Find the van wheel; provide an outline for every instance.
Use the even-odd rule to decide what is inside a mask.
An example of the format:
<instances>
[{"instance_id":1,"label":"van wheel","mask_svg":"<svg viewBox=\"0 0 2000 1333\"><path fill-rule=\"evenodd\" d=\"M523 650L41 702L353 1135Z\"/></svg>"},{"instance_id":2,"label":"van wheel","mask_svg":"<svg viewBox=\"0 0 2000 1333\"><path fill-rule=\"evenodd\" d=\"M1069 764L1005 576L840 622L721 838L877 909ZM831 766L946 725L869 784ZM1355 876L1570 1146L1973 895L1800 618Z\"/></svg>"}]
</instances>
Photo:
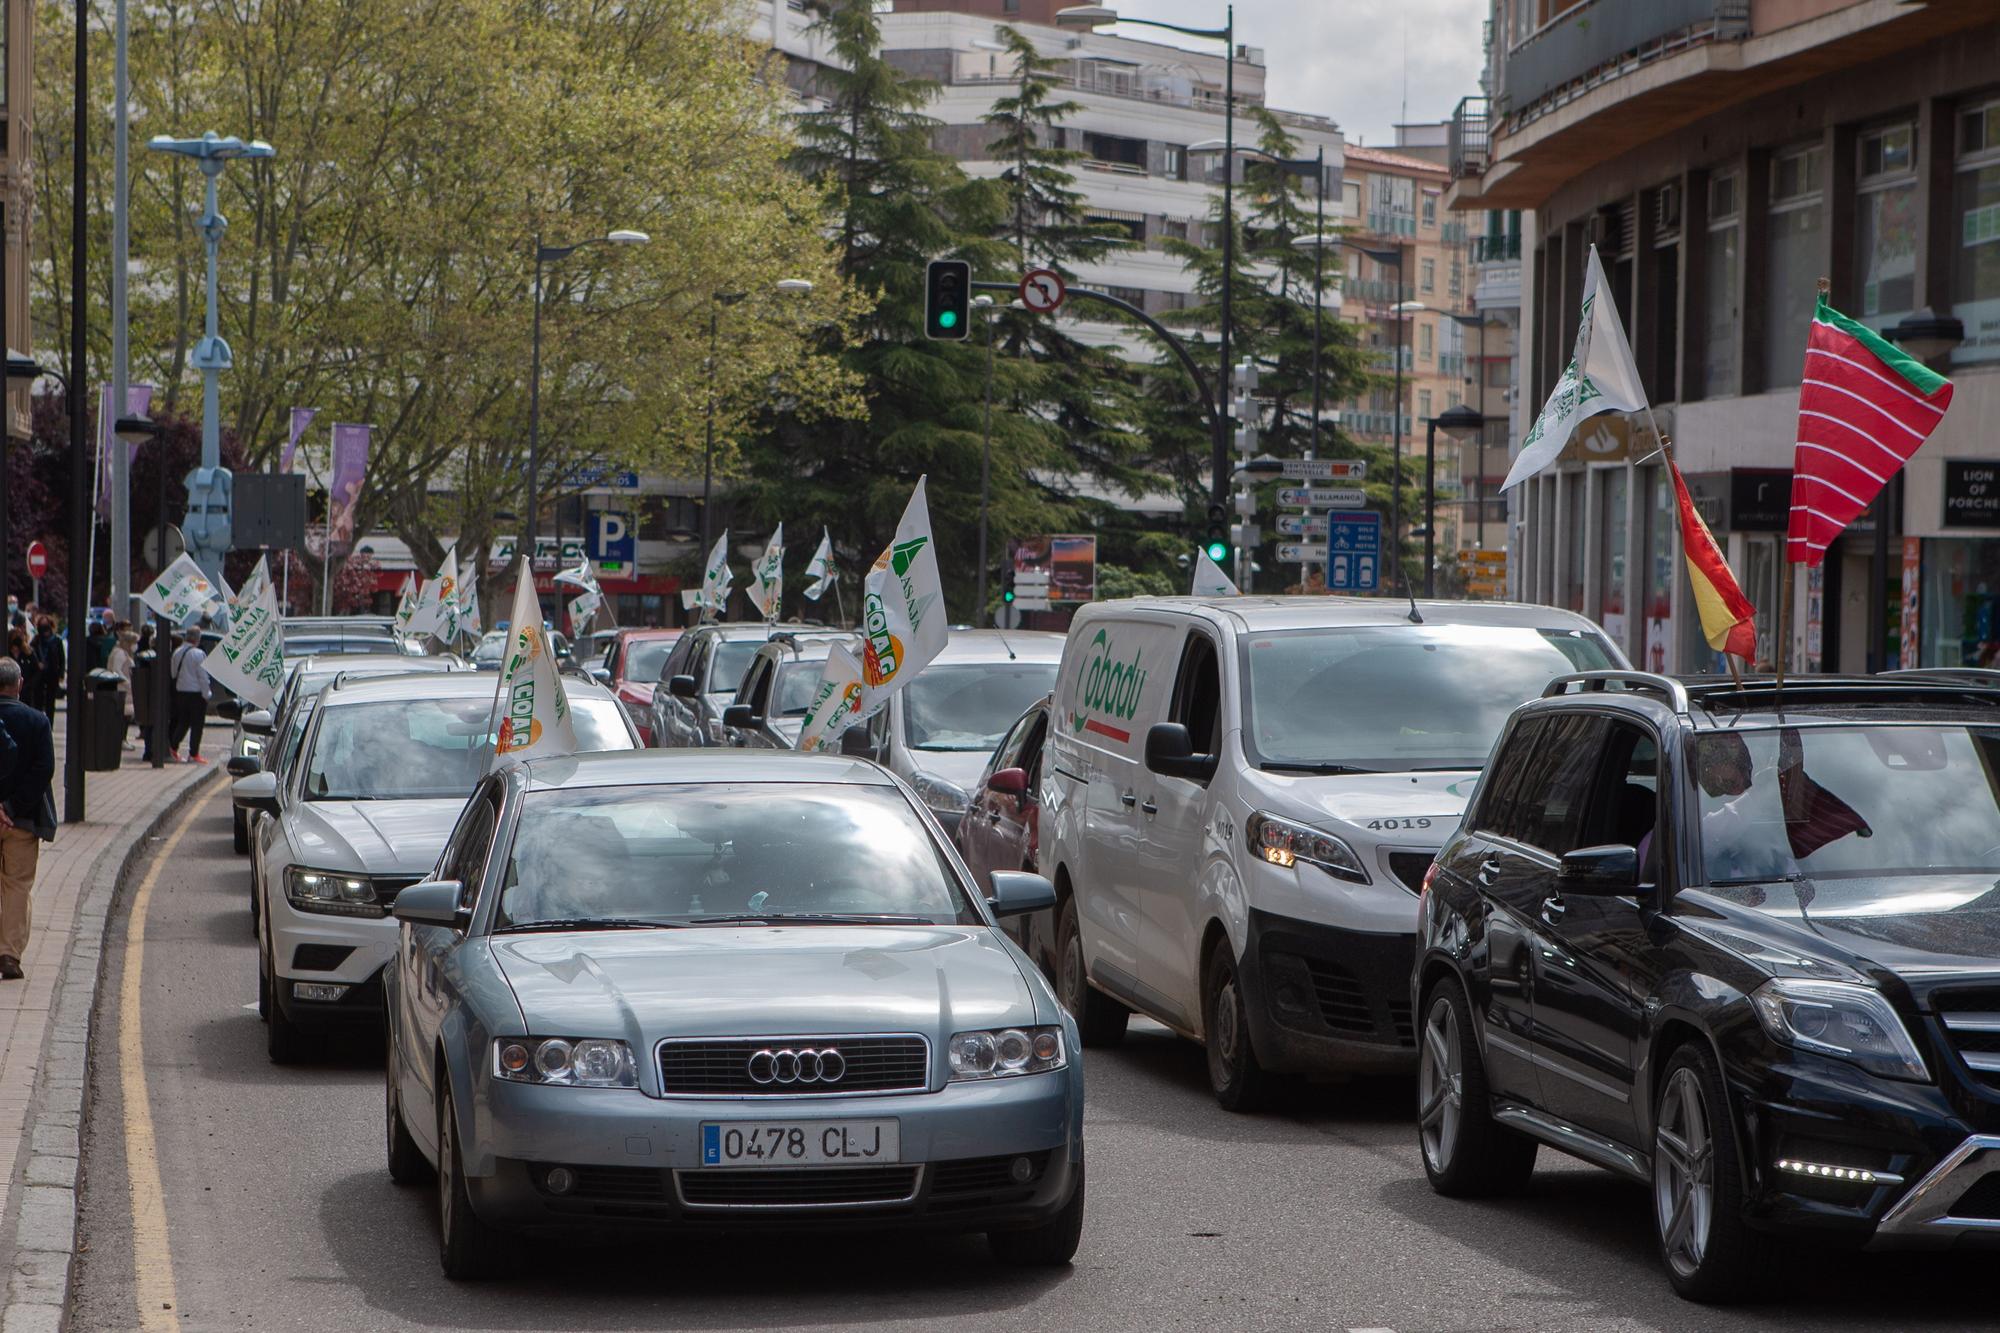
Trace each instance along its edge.
<instances>
[{"instance_id":1,"label":"van wheel","mask_svg":"<svg viewBox=\"0 0 2000 1333\"><path fill-rule=\"evenodd\" d=\"M1418 1090L1420 1148L1428 1178L1435 1192L1450 1197L1475 1197L1516 1192L1526 1185L1533 1171L1538 1150L1536 1141L1495 1122L1489 1114L1489 1094L1480 1053L1475 1041L1465 994L1456 981L1442 981L1427 994L1423 1009Z\"/></svg>"},{"instance_id":2,"label":"van wheel","mask_svg":"<svg viewBox=\"0 0 2000 1333\"><path fill-rule=\"evenodd\" d=\"M1720 1075L1710 1053L1697 1041L1684 1044L1668 1062L1655 1109L1654 1190L1656 1233L1672 1286L1681 1297L1702 1303L1727 1304L1755 1295L1766 1268L1762 1238L1745 1224L1735 1131Z\"/></svg>"},{"instance_id":3,"label":"van wheel","mask_svg":"<svg viewBox=\"0 0 2000 1333\"><path fill-rule=\"evenodd\" d=\"M1076 1020L1083 1044L1094 1048L1119 1045L1125 1035L1130 1016L1129 1009L1090 986L1087 977L1074 894L1063 901L1058 930L1056 988L1059 1000Z\"/></svg>"},{"instance_id":4,"label":"van wheel","mask_svg":"<svg viewBox=\"0 0 2000 1333\"><path fill-rule=\"evenodd\" d=\"M1219 1105L1232 1112L1245 1113L1261 1110L1272 1103L1282 1081L1262 1068L1253 1049L1247 1006L1228 937L1218 936L1209 955L1204 992L1204 1029L1209 1077Z\"/></svg>"}]
</instances>

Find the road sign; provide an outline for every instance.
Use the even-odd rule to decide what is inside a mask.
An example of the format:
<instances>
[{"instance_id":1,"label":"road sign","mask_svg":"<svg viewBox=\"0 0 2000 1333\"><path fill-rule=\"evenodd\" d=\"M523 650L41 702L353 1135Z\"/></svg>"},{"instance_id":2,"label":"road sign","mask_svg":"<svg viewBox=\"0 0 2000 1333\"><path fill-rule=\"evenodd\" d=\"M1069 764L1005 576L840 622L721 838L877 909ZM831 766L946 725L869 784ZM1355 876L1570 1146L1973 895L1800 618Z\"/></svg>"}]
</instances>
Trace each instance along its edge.
<instances>
[{"instance_id":1,"label":"road sign","mask_svg":"<svg viewBox=\"0 0 2000 1333\"><path fill-rule=\"evenodd\" d=\"M1496 597L1506 595L1506 590L1504 582L1484 580L1467 580L1464 585L1465 591L1470 595Z\"/></svg>"},{"instance_id":2,"label":"road sign","mask_svg":"<svg viewBox=\"0 0 2000 1333\"><path fill-rule=\"evenodd\" d=\"M1381 515L1373 512L1327 515L1327 586L1330 591L1372 592L1378 589L1381 552Z\"/></svg>"},{"instance_id":3,"label":"road sign","mask_svg":"<svg viewBox=\"0 0 2000 1333\"><path fill-rule=\"evenodd\" d=\"M601 510L590 513L586 534L586 546L590 558L601 565L628 562L636 559L636 536L631 514L617 511Z\"/></svg>"},{"instance_id":4,"label":"road sign","mask_svg":"<svg viewBox=\"0 0 2000 1333\"><path fill-rule=\"evenodd\" d=\"M1366 460L1298 459L1283 460L1281 475L1287 478L1301 480L1331 480L1360 481L1366 479Z\"/></svg>"},{"instance_id":5,"label":"road sign","mask_svg":"<svg viewBox=\"0 0 2000 1333\"><path fill-rule=\"evenodd\" d=\"M1320 543L1278 543L1276 549L1278 561L1286 563L1318 563L1326 560L1329 554L1327 545Z\"/></svg>"},{"instance_id":6,"label":"road sign","mask_svg":"<svg viewBox=\"0 0 2000 1333\"><path fill-rule=\"evenodd\" d=\"M43 543L38 540L30 542L26 550L26 567L31 578L39 580L46 575L48 564L47 550Z\"/></svg>"},{"instance_id":7,"label":"road sign","mask_svg":"<svg viewBox=\"0 0 2000 1333\"><path fill-rule=\"evenodd\" d=\"M1013 605L1024 611L1050 609L1051 571L1047 568L1035 569L1017 569L1014 580L1015 599Z\"/></svg>"},{"instance_id":8,"label":"road sign","mask_svg":"<svg viewBox=\"0 0 2000 1333\"><path fill-rule=\"evenodd\" d=\"M1277 520L1277 531L1283 535L1310 537L1325 537L1328 532L1328 521L1326 515L1314 516L1298 514L1280 514Z\"/></svg>"},{"instance_id":9,"label":"road sign","mask_svg":"<svg viewBox=\"0 0 2000 1333\"><path fill-rule=\"evenodd\" d=\"M1025 306L1032 311L1045 314L1052 313L1062 305L1066 295L1066 285L1060 274L1051 269L1033 269L1024 276L1019 286L1019 296Z\"/></svg>"},{"instance_id":10,"label":"road sign","mask_svg":"<svg viewBox=\"0 0 2000 1333\"><path fill-rule=\"evenodd\" d=\"M1492 563L1505 563L1508 554L1503 550L1496 550L1469 548L1461 548L1458 553L1459 560L1467 562Z\"/></svg>"},{"instance_id":11,"label":"road sign","mask_svg":"<svg viewBox=\"0 0 2000 1333\"><path fill-rule=\"evenodd\" d=\"M1278 503L1282 506L1309 508L1358 509L1366 505L1365 491L1357 488L1283 487L1278 490Z\"/></svg>"},{"instance_id":12,"label":"road sign","mask_svg":"<svg viewBox=\"0 0 2000 1333\"><path fill-rule=\"evenodd\" d=\"M279 474L247 472L235 476L233 486L234 507L232 540L239 549L271 548L276 549L296 548L302 544L306 528L307 507L306 478L301 473Z\"/></svg>"}]
</instances>

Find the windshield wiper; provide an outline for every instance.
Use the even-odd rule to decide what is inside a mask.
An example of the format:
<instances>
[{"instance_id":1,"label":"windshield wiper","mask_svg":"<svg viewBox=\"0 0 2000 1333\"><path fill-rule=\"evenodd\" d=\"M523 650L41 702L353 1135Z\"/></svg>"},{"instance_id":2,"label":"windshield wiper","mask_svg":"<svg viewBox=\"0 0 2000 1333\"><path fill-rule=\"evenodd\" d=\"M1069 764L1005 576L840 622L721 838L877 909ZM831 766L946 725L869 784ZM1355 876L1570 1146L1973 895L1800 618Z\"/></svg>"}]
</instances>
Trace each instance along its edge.
<instances>
[{"instance_id":1,"label":"windshield wiper","mask_svg":"<svg viewBox=\"0 0 2000 1333\"><path fill-rule=\"evenodd\" d=\"M559 918L513 923L497 928L494 933L516 933L602 929L679 929L679 923L631 918Z\"/></svg>"},{"instance_id":2,"label":"windshield wiper","mask_svg":"<svg viewBox=\"0 0 2000 1333\"><path fill-rule=\"evenodd\" d=\"M1259 766L1266 771L1301 773L1316 775L1348 775L1373 774L1385 771L1337 763L1294 762L1284 761L1266 761Z\"/></svg>"},{"instance_id":3,"label":"windshield wiper","mask_svg":"<svg viewBox=\"0 0 2000 1333\"><path fill-rule=\"evenodd\" d=\"M688 925L746 924L774 925L799 922L818 924L934 924L934 918L910 914L872 913L741 913L702 916L687 919Z\"/></svg>"}]
</instances>

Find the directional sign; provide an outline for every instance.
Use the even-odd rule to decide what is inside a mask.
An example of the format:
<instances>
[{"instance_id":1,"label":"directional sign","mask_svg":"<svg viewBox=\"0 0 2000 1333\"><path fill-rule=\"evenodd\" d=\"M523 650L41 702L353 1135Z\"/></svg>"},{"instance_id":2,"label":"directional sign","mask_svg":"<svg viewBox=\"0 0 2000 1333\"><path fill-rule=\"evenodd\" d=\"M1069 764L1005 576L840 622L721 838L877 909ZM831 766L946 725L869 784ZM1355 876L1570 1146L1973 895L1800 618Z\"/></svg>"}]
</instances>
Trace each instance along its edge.
<instances>
[{"instance_id":1,"label":"directional sign","mask_svg":"<svg viewBox=\"0 0 2000 1333\"><path fill-rule=\"evenodd\" d=\"M1288 536L1325 537L1328 532L1328 520L1326 516L1312 516L1297 514L1280 514L1277 520L1277 531Z\"/></svg>"},{"instance_id":2,"label":"directional sign","mask_svg":"<svg viewBox=\"0 0 2000 1333\"><path fill-rule=\"evenodd\" d=\"M1309 508L1356 509L1364 507L1366 503L1365 491L1356 488L1284 487L1278 490L1278 503L1282 506Z\"/></svg>"},{"instance_id":3,"label":"directional sign","mask_svg":"<svg viewBox=\"0 0 2000 1333\"><path fill-rule=\"evenodd\" d=\"M1282 475L1287 478L1301 480L1331 480L1360 481L1366 478L1366 460L1295 459L1282 461Z\"/></svg>"},{"instance_id":4,"label":"directional sign","mask_svg":"<svg viewBox=\"0 0 2000 1333\"><path fill-rule=\"evenodd\" d=\"M39 540L30 542L26 550L26 565L31 579L41 579L46 575L48 564L47 548Z\"/></svg>"},{"instance_id":5,"label":"directional sign","mask_svg":"<svg viewBox=\"0 0 2000 1333\"><path fill-rule=\"evenodd\" d=\"M1062 304L1066 295L1066 285L1060 274L1051 269L1035 269L1028 272L1023 278L1019 286L1020 299L1029 310L1045 314L1055 312Z\"/></svg>"},{"instance_id":6,"label":"directional sign","mask_svg":"<svg viewBox=\"0 0 2000 1333\"><path fill-rule=\"evenodd\" d=\"M1280 562L1291 563L1318 563L1327 560L1329 552L1327 545L1318 543L1279 543L1276 548L1277 558Z\"/></svg>"},{"instance_id":7,"label":"directional sign","mask_svg":"<svg viewBox=\"0 0 2000 1333\"><path fill-rule=\"evenodd\" d=\"M1381 554L1381 514L1368 512L1353 514L1333 514L1327 516L1327 586L1330 591L1372 592L1378 589Z\"/></svg>"}]
</instances>

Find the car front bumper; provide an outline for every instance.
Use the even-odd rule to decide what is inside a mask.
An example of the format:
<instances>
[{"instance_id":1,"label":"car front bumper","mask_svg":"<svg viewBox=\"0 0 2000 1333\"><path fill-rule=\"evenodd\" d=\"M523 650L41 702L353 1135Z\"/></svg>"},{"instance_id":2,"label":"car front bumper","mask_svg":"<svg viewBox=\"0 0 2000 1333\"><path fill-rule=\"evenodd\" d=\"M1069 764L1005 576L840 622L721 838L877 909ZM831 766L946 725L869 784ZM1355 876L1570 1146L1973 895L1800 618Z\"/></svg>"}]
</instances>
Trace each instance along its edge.
<instances>
[{"instance_id":1,"label":"car front bumper","mask_svg":"<svg viewBox=\"0 0 2000 1333\"><path fill-rule=\"evenodd\" d=\"M398 924L394 918L360 918L301 912L279 891L266 892L265 909L269 915L273 996L291 1022L313 1030L360 1025L380 1025L383 1008L382 976L395 951ZM309 999L295 995L295 985L341 986L337 998Z\"/></svg>"}]
</instances>

